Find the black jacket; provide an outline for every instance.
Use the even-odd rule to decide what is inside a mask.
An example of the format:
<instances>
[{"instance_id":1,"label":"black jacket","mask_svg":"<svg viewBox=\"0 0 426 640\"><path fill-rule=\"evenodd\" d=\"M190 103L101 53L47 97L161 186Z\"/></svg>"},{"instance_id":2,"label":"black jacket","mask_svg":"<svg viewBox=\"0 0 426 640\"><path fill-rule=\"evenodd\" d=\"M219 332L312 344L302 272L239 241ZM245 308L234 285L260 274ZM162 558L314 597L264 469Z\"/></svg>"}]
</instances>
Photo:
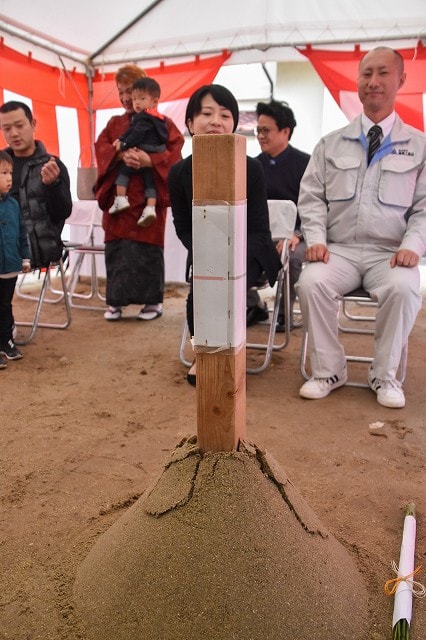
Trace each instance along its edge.
<instances>
[{"instance_id":1,"label":"black jacket","mask_svg":"<svg viewBox=\"0 0 426 640\"><path fill-rule=\"evenodd\" d=\"M155 152L157 148L166 145L168 137L166 121L145 111L139 113L135 113L132 117L130 126L123 135L119 138L121 142L121 149L124 150L135 147L142 149L146 151L151 151Z\"/></svg>"},{"instance_id":2,"label":"black jacket","mask_svg":"<svg viewBox=\"0 0 426 640\"><path fill-rule=\"evenodd\" d=\"M297 205L299 193L300 183L310 158L310 155L296 148L289 144L284 151L274 158L272 158L264 152L257 156L262 165L264 170L267 195L268 199L291 200ZM295 228L299 231L301 225L298 213Z\"/></svg>"},{"instance_id":3,"label":"black jacket","mask_svg":"<svg viewBox=\"0 0 426 640\"><path fill-rule=\"evenodd\" d=\"M265 271L271 286L275 283L281 264L277 251L271 237L265 185L263 171L259 162L255 159L247 157L247 287L253 286L256 282L250 282L250 273L258 271L250 268L252 261L257 262L261 267L260 271ZM172 166L169 175L169 189L173 219L177 235L188 251L188 265L192 264L192 155Z\"/></svg>"},{"instance_id":4,"label":"black jacket","mask_svg":"<svg viewBox=\"0 0 426 640\"><path fill-rule=\"evenodd\" d=\"M56 262L61 258L63 247L61 235L65 221L71 213L72 203L69 174L64 164L56 156L55 158L60 170L60 174L56 182L51 185L43 185L41 178L41 168L52 156L46 152L44 145L37 140L35 153L27 158L15 158L13 151L9 148L5 150L14 158L14 178L16 171L21 164L21 173L18 181L14 179L11 195L17 199L20 204L23 218L30 240L33 268L48 266L50 262Z\"/></svg>"}]
</instances>

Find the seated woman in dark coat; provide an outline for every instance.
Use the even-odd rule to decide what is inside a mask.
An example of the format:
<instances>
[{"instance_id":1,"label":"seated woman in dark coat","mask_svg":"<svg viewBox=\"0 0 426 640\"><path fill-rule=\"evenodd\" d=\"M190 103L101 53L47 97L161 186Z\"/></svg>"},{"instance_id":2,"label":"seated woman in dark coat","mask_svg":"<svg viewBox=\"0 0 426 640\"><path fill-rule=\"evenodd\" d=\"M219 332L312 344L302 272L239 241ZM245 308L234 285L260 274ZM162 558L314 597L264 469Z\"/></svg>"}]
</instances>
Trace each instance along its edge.
<instances>
[{"instance_id":1,"label":"seated woman in dark coat","mask_svg":"<svg viewBox=\"0 0 426 640\"><path fill-rule=\"evenodd\" d=\"M264 271L272 287L275 282L281 263L270 232L267 201L263 170L258 160L247 157L247 287L248 291L247 308L247 325L268 319L267 307L260 301L257 291L250 290L258 281ZM202 86L192 95L188 103L185 119L190 134L229 134L235 132L238 123L239 113L237 101L231 92L221 85L213 84ZM188 267L192 265L192 155L175 164L170 170L168 183L174 224L178 236L188 251ZM193 293L191 277L191 286L187 301L187 318L190 334L194 334ZM195 384L195 364L186 375L190 384Z\"/></svg>"}]
</instances>

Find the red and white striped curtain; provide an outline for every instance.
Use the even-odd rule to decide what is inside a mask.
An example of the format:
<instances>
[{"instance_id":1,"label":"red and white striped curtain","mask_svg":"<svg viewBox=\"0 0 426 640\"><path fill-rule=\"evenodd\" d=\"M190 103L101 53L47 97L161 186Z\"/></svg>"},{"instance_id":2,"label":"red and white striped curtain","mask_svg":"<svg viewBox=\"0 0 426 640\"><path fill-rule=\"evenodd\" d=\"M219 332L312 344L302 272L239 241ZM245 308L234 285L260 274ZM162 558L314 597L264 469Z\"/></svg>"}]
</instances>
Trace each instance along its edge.
<instances>
[{"instance_id":1,"label":"red and white striped curtain","mask_svg":"<svg viewBox=\"0 0 426 640\"><path fill-rule=\"evenodd\" d=\"M90 153L91 145L90 134L92 117L92 130L96 130L95 123L96 111L120 107L113 73L103 75L97 71L93 80L93 93L92 108L90 113L88 97L89 92L88 79L84 73L73 71L66 73L62 68L45 64L33 59L30 53L26 56L13 50L0 41L0 105L4 102L3 91L7 90L31 99L34 116L37 122L36 137L42 140L46 147L51 153L59 155L59 143L55 106L75 108L77 112L81 152L80 157L82 166L89 166L91 161ZM145 69L148 75L156 79L161 87L161 102L170 102L188 98L197 87L213 81L223 63L229 58L230 53L224 52L219 55L204 58L196 57L193 61L179 64L163 64L158 67Z\"/></svg>"}]
</instances>

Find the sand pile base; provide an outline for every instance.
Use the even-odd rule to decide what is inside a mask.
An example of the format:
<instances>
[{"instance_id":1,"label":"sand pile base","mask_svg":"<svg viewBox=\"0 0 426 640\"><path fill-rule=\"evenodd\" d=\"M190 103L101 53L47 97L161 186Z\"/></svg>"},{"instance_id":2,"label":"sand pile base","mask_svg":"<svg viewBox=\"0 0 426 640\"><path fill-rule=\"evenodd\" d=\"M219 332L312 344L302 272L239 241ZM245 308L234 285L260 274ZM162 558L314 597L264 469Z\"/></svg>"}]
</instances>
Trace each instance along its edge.
<instances>
[{"instance_id":1,"label":"sand pile base","mask_svg":"<svg viewBox=\"0 0 426 640\"><path fill-rule=\"evenodd\" d=\"M201 455L193 438L182 443L176 448L157 481L97 542L79 569L75 584L76 609L89 640L291 640L364 640L367 636L367 594L363 583L348 553L322 525L272 457L245 441L238 452Z\"/></svg>"}]
</instances>

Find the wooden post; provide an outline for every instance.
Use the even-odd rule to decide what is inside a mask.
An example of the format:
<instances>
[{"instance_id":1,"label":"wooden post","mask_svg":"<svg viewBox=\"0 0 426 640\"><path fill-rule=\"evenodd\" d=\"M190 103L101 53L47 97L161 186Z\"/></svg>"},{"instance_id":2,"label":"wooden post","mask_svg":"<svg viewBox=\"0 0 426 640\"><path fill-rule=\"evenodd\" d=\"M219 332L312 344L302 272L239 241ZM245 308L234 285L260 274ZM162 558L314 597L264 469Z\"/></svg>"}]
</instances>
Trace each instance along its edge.
<instances>
[{"instance_id":1,"label":"wooden post","mask_svg":"<svg viewBox=\"0 0 426 640\"><path fill-rule=\"evenodd\" d=\"M197 367L197 437L201 452L231 451L237 448L239 440L245 437L246 427L246 228L246 145L244 136L232 135L197 135L193 139L193 255L195 347Z\"/></svg>"}]
</instances>

